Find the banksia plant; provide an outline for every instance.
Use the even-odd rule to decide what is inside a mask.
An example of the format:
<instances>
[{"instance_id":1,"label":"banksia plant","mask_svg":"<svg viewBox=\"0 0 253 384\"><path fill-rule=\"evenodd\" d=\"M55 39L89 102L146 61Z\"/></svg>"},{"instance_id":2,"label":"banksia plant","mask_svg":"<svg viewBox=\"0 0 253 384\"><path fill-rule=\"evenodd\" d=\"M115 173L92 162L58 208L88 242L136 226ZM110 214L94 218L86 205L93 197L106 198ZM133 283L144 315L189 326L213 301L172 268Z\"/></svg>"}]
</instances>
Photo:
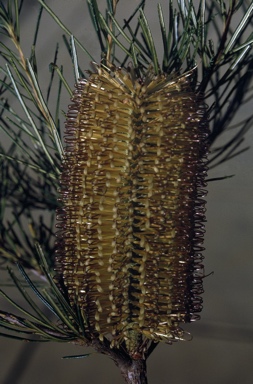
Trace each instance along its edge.
<instances>
[{"instance_id":1,"label":"banksia plant","mask_svg":"<svg viewBox=\"0 0 253 384\"><path fill-rule=\"evenodd\" d=\"M160 63L142 1L122 26L116 18L116 11L121 1L108 0L105 16L101 13L95 0L87 2L100 45L101 59L92 59L92 70L82 71L79 57L82 53L89 54L79 40L73 36L43 0L39 0L41 7L37 24L31 58L26 61L20 42L19 17L23 3L16 1L1 5L1 27L4 34L15 46L3 45L2 55L7 65L2 67L2 95L9 90L17 97L25 113L25 119L16 113L5 98L1 99L3 116L2 127L12 140L9 150L2 149L2 187L1 191L2 223L0 252L12 280L30 307L30 311L21 307L6 292L1 295L20 312L0 311L0 324L5 330L2 335L24 340L47 340L71 342L84 346L92 346L96 351L110 356L115 362L127 383L147 383L146 360L159 342L170 343L191 338L181 324L197 320L202 307L204 234L207 169L227 160L245 149L238 148L252 120L251 116L239 124L233 138L213 149L217 140L229 127L228 123L245 99L251 97L248 86L252 71L252 33L247 32L252 20L253 3L246 5L241 1L231 1L228 7L223 1L200 1L196 7L192 1L169 1L168 28L162 7L158 4L158 18L164 50ZM51 68L52 74L46 100L41 91L38 76L35 49L43 9L48 12L70 38L65 40L73 61L76 84L73 92L57 62L57 50ZM64 149L60 137L59 105L63 87L72 96L66 115ZM25 282L53 315L50 320L11 269L16 262ZM57 74L59 81L55 119L49 107L49 96ZM215 27L219 42L216 48L209 33L211 26ZM233 25L234 15L240 11L244 11L237 25ZM12 221L7 221L4 211L12 208ZM46 210L51 219L35 214L41 209ZM54 217L55 211L57 232L54 240ZM31 276L32 271L36 273L35 281ZM27 147L26 137L32 140Z\"/></svg>"},{"instance_id":2,"label":"banksia plant","mask_svg":"<svg viewBox=\"0 0 253 384\"><path fill-rule=\"evenodd\" d=\"M120 345L124 340L131 355L142 354L149 340L168 341L184 338L183 333L179 326L181 322L190 321L201 308L202 276L202 258L204 210L203 187L206 170L205 161L207 146L207 125L204 106L191 89L191 73L172 80L165 75L152 75L140 80L133 78L131 74L117 69L112 72L99 67L88 79L79 81L69 110L66 128L66 146L61 179L61 199L63 207L59 214L59 225L62 230L58 235L59 245L57 251L57 269L62 276L71 301L78 304L88 315L91 332L97 334L101 340L108 334L112 335L112 345Z\"/></svg>"}]
</instances>

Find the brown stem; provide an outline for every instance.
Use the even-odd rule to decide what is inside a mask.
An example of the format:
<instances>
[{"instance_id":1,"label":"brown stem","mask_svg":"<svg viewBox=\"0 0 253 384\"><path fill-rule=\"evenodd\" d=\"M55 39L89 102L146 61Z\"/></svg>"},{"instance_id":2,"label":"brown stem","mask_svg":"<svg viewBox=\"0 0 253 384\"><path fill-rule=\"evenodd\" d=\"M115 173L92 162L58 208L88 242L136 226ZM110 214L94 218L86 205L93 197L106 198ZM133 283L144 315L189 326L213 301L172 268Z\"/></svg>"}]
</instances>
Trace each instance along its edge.
<instances>
[{"instance_id":1,"label":"brown stem","mask_svg":"<svg viewBox=\"0 0 253 384\"><path fill-rule=\"evenodd\" d=\"M132 361L130 365L124 365L122 366L118 365L121 370L122 375L124 378L126 383L129 384L148 384L147 378L146 361L141 359L139 360L132 360Z\"/></svg>"},{"instance_id":2,"label":"brown stem","mask_svg":"<svg viewBox=\"0 0 253 384\"><path fill-rule=\"evenodd\" d=\"M124 379L127 384L148 384L147 378L146 357L143 356L143 359L132 359L128 353L122 348L111 348L110 343L105 337L102 343L97 339L92 340L90 345L98 352L106 355L110 357L115 363L120 370L122 375Z\"/></svg>"}]
</instances>

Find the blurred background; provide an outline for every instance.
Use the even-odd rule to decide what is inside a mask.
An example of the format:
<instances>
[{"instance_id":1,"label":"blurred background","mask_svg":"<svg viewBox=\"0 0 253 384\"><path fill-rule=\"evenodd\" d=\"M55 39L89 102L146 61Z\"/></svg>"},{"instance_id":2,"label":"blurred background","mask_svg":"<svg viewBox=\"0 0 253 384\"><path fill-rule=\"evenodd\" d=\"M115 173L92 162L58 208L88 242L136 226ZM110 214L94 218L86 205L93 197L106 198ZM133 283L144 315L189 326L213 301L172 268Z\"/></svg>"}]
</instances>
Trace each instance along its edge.
<instances>
[{"instance_id":1,"label":"blurred background","mask_svg":"<svg viewBox=\"0 0 253 384\"><path fill-rule=\"evenodd\" d=\"M149 384L214 384L252 384L253 370L253 206L253 127L246 137L247 145L251 146L250 150L209 172L209 178L234 174L233 178L221 181L214 181L209 184L207 200L207 218L205 246L205 273L211 275L204 280L204 308L199 322L185 326L186 330L190 331L193 337L192 342L179 342L172 345L160 344L148 360ZM87 359L63 360L62 356L87 353L88 349L66 344L47 343L31 344L0 338L0 384L52 384L56 383L67 384L119 384L123 381L114 363L106 357L93 353ZM75 86L71 61L62 41L62 32L50 17L44 12L36 52L42 90L46 93L46 85L50 76L48 66L53 60L56 43L60 46L58 64L64 64L64 73ZM94 57L99 63L100 55L98 44L89 17L86 0L52 0L46 2ZM22 15L21 36L25 52L29 56L38 10L37 0L24 0L25 9ZM158 47L161 39L157 24L156 1L147 0L146 14L154 34L154 38ZM119 10L119 14L130 13L137 6L139 0L122 1ZM90 60L82 55L78 60L83 70L90 69ZM237 116L237 121L241 120L245 114L252 110L253 105L245 105ZM66 112L69 101L67 96L62 102L62 110ZM102 7L106 5L106 0L98 0L98 4ZM165 13L168 1L164 0L162 2ZM1 298L0 307L4 310Z\"/></svg>"}]
</instances>

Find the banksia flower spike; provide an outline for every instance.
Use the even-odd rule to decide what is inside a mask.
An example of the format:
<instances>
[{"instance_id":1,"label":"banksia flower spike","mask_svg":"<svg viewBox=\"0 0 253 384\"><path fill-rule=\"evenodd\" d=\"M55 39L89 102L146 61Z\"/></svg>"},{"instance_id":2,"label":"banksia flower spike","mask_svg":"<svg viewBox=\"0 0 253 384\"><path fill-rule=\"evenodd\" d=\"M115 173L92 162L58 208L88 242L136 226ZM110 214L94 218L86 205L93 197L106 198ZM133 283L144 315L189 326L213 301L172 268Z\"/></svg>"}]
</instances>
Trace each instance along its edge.
<instances>
[{"instance_id":1,"label":"banksia flower spike","mask_svg":"<svg viewBox=\"0 0 253 384\"><path fill-rule=\"evenodd\" d=\"M252 22L253 3L233 0L229 2L201 0L196 7L192 1L168 1L168 29L161 5L158 5L158 22L164 54L160 63L150 28L144 12L145 0L141 1L131 15L121 23L116 18L116 8L122 4L119 0L108 0L105 17L99 10L97 0L86 0L100 46L101 58L95 59L59 19L43 0L38 0L41 6L30 59L26 61L21 44L19 15L25 2L8 0L6 5L0 0L0 31L12 44L1 44L1 56L7 64L0 68L2 73L0 93L15 95L25 114L21 117L9 104L8 99L1 98L1 128L13 142L8 150L1 145L1 169L0 203L1 210L0 255L4 265L18 264L25 286L8 265L8 272L13 283L26 302L24 308L6 293L0 290L1 297L14 307L14 313L0 310L0 325L4 330L0 335L28 341L58 341L93 347L97 352L108 355L120 369L125 382L133 384L147 384L146 361L159 342L170 344L178 340L189 340L190 336L184 329L184 323L198 320L201 313L204 271L203 263L207 170L233 157L244 150L239 147L253 120L252 115L238 124L231 138L214 148L217 139L230 128L229 124L242 104L253 98L248 85L252 79L252 33L247 31ZM69 84L64 76L62 66L58 66L58 47L50 68L52 72L46 99L40 87L35 49L43 10L47 12L71 39L67 43L76 80ZM65 90L71 99L66 115L64 149L60 136L60 97ZM59 82L54 119L48 106L56 76ZM92 62L92 71L83 72L79 64L83 52ZM218 44L213 43L210 28L215 30ZM234 13L243 12L234 26ZM45 315L44 307L53 317ZM55 236L55 212L57 232Z\"/></svg>"},{"instance_id":2,"label":"banksia flower spike","mask_svg":"<svg viewBox=\"0 0 253 384\"><path fill-rule=\"evenodd\" d=\"M203 186L205 185L207 141L208 134L205 104L191 89L192 72L175 78L164 75L151 75L143 79L134 79L130 73L119 69L109 70L99 66L96 72L91 74L88 80L80 80L76 86L66 125L66 147L63 161L61 181L61 200L63 207L58 214L59 221L57 270L63 277L71 302L79 305L88 318L89 332L101 338L110 335L114 347L125 341L129 353L136 356L141 345L145 346L148 340L168 342L186 337L178 324L196 319L201 308L202 278L202 259L205 203Z\"/></svg>"}]
</instances>

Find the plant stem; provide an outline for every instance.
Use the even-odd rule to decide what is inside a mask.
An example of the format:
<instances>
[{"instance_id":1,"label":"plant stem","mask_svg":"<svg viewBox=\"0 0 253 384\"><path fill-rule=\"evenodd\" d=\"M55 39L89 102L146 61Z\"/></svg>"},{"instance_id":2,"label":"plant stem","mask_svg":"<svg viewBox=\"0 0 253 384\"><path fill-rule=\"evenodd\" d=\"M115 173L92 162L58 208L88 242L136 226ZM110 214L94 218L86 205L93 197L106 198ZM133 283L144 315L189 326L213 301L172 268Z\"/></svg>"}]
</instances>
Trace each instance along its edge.
<instances>
[{"instance_id":1,"label":"plant stem","mask_svg":"<svg viewBox=\"0 0 253 384\"><path fill-rule=\"evenodd\" d=\"M148 384L147 378L146 361L147 360L138 359L140 360L132 360L130 365L125 366L119 366L121 370L122 375L124 378L126 383L129 384Z\"/></svg>"},{"instance_id":2,"label":"plant stem","mask_svg":"<svg viewBox=\"0 0 253 384\"><path fill-rule=\"evenodd\" d=\"M148 384L147 377L146 359L147 359L151 352L144 355L143 354L143 358L138 359L134 359L122 348L111 348L110 343L105 337L102 342L97 339L93 339L90 345L99 353L109 356L115 363L120 370L126 384ZM153 346L150 349L152 352L154 348Z\"/></svg>"}]
</instances>

